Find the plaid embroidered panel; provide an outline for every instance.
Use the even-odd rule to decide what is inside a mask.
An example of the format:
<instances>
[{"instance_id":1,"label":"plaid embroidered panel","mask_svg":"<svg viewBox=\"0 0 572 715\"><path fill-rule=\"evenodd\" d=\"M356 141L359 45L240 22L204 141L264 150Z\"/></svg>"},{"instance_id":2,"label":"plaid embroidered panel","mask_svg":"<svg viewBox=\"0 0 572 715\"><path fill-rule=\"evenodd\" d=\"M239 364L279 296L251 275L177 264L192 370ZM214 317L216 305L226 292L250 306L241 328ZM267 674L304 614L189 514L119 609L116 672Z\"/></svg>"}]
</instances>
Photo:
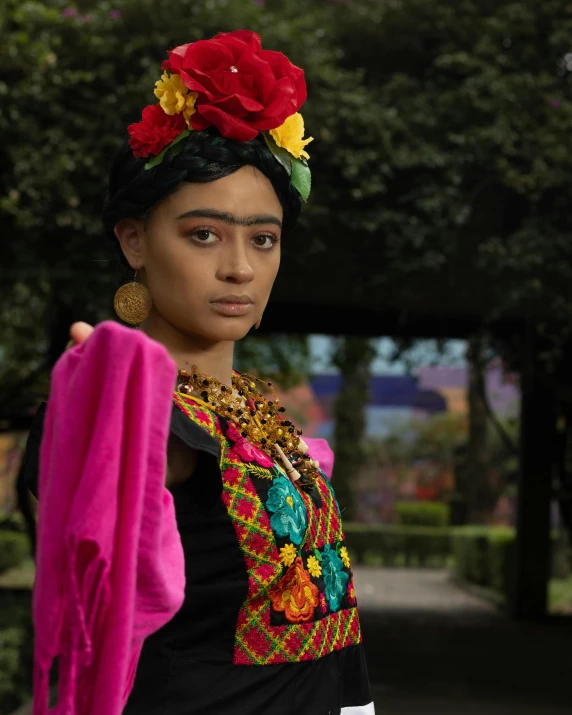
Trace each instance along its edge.
<instances>
[{"instance_id":1,"label":"plaid embroidered panel","mask_svg":"<svg viewBox=\"0 0 572 715\"><path fill-rule=\"evenodd\" d=\"M248 595L238 614L233 661L235 665L265 665L318 659L334 651L362 642L349 556L345 546L339 510L332 488L324 475L319 479L313 496L295 487L283 471L259 450L199 402L176 393L177 404L189 417L221 442L222 498L233 524L248 575Z\"/></svg>"},{"instance_id":2,"label":"plaid embroidered panel","mask_svg":"<svg viewBox=\"0 0 572 715\"><path fill-rule=\"evenodd\" d=\"M218 416L201 402L189 396L176 392L173 398L176 405L194 422L207 432L211 436L221 441L224 437Z\"/></svg>"}]
</instances>

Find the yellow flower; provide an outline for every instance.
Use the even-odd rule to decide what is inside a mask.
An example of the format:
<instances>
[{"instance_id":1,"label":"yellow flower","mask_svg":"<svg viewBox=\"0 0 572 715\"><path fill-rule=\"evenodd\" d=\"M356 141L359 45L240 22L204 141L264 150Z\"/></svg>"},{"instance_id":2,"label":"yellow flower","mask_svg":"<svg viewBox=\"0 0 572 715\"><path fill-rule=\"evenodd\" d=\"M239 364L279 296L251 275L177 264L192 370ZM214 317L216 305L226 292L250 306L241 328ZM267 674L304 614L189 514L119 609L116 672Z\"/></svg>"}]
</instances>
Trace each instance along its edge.
<instances>
[{"instance_id":1,"label":"yellow flower","mask_svg":"<svg viewBox=\"0 0 572 715\"><path fill-rule=\"evenodd\" d=\"M280 554L281 562L286 566L291 566L294 562L296 558L297 554L296 549L292 543L286 545L280 549Z\"/></svg>"},{"instance_id":2,"label":"yellow flower","mask_svg":"<svg viewBox=\"0 0 572 715\"><path fill-rule=\"evenodd\" d=\"M350 568L350 561L349 554L347 548L343 546L340 551L340 556L343 563L346 568Z\"/></svg>"},{"instance_id":3,"label":"yellow flower","mask_svg":"<svg viewBox=\"0 0 572 715\"><path fill-rule=\"evenodd\" d=\"M313 555L308 557L307 564L307 569L311 576L318 578L322 575L322 569L320 564L317 558Z\"/></svg>"},{"instance_id":4,"label":"yellow flower","mask_svg":"<svg viewBox=\"0 0 572 715\"><path fill-rule=\"evenodd\" d=\"M198 96L196 92L189 91L178 74L169 75L166 71L162 76L160 80L155 83L155 88L154 93L159 100L162 108L166 114L171 115L177 114L182 111L188 126L190 126L190 117L196 112L195 103Z\"/></svg>"},{"instance_id":5,"label":"yellow flower","mask_svg":"<svg viewBox=\"0 0 572 715\"><path fill-rule=\"evenodd\" d=\"M287 119L282 125L275 129L269 131L278 146L285 149L296 158L304 157L306 159L310 158L304 147L313 140L313 136L307 139L303 139L304 133L304 122L301 113L296 113Z\"/></svg>"}]
</instances>

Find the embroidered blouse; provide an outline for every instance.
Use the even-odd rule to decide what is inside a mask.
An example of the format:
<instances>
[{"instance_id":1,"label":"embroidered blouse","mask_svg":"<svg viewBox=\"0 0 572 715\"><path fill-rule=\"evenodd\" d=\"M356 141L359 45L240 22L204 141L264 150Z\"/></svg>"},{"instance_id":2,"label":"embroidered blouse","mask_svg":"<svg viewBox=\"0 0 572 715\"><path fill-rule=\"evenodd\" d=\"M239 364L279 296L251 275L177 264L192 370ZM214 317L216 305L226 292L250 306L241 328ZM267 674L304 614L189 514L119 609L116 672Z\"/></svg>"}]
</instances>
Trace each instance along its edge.
<instances>
[{"instance_id":1,"label":"embroidered blouse","mask_svg":"<svg viewBox=\"0 0 572 715\"><path fill-rule=\"evenodd\" d=\"M312 496L294 485L280 466L247 440L230 423L190 396L174 393L171 431L198 454L197 466L191 478L173 490L177 522L184 550L187 587L183 606L173 619L145 641L132 692L123 715L374 715L374 711L364 654L350 561L343 534L338 504L328 479L322 475ZM26 478L31 491L37 494L37 458L43 413L40 408L27 444Z\"/></svg>"}]
</instances>

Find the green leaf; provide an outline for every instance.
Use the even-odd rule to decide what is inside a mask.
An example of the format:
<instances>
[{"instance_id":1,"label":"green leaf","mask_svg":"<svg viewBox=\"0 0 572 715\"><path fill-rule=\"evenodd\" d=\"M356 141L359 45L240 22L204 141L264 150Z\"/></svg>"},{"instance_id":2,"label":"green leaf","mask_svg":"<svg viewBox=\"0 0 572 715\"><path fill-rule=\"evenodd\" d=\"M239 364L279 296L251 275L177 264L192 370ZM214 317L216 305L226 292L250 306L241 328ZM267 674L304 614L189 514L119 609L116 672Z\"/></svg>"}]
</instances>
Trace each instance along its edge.
<instances>
[{"instance_id":1,"label":"green leaf","mask_svg":"<svg viewBox=\"0 0 572 715\"><path fill-rule=\"evenodd\" d=\"M268 147L280 164L284 167L290 177L292 174L293 162L293 158L289 152L277 145L270 133L265 131L263 134L265 140Z\"/></svg>"},{"instance_id":2,"label":"green leaf","mask_svg":"<svg viewBox=\"0 0 572 715\"><path fill-rule=\"evenodd\" d=\"M322 560L322 556L316 547L314 550L314 554L317 560L321 562Z\"/></svg>"},{"instance_id":3,"label":"green leaf","mask_svg":"<svg viewBox=\"0 0 572 715\"><path fill-rule=\"evenodd\" d=\"M162 162L166 152L171 149L174 156L182 150L182 146L177 147L177 150L172 149L183 139L190 134L190 130L186 129L177 136L170 144L165 147L161 153L146 163L145 168L147 170L152 168L156 166Z\"/></svg>"},{"instance_id":4,"label":"green leaf","mask_svg":"<svg viewBox=\"0 0 572 715\"><path fill-rule=\"evenodd\" d=\"M294 159L292 162L292 168L291 181L294 187L298 190L304 201L307 201L311 188L311 172L306 162L299 159Z\"/></svg>"}]
</instances>

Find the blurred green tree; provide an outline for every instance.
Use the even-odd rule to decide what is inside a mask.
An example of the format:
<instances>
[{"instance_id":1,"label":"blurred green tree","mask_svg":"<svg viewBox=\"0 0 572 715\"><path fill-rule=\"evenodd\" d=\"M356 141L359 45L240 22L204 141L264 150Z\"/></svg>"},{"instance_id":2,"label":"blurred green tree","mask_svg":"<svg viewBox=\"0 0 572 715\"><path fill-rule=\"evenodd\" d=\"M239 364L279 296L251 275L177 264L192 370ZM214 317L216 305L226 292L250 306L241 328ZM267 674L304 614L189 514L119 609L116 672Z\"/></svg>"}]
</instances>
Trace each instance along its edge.
<instances>
[{"instance_id":1,"label":"blurred green tree","mask_svg":"<svg viewBox=\"0 0 572 715\"><path fill-rule=\"evenodd\" d=\"M335 425L333 446L335 457L332 479L336 492L337 499L345 520L352 520L355 516L355 481L359 471L366 461L368 452L366 440L366 407L370 399L371 365L377 353L369 339L357 337L345 337L338 340L332 358L333 364L339 369L342 379L342 386L335 399L334 408Z\"/></svg>"}]
</instances>

